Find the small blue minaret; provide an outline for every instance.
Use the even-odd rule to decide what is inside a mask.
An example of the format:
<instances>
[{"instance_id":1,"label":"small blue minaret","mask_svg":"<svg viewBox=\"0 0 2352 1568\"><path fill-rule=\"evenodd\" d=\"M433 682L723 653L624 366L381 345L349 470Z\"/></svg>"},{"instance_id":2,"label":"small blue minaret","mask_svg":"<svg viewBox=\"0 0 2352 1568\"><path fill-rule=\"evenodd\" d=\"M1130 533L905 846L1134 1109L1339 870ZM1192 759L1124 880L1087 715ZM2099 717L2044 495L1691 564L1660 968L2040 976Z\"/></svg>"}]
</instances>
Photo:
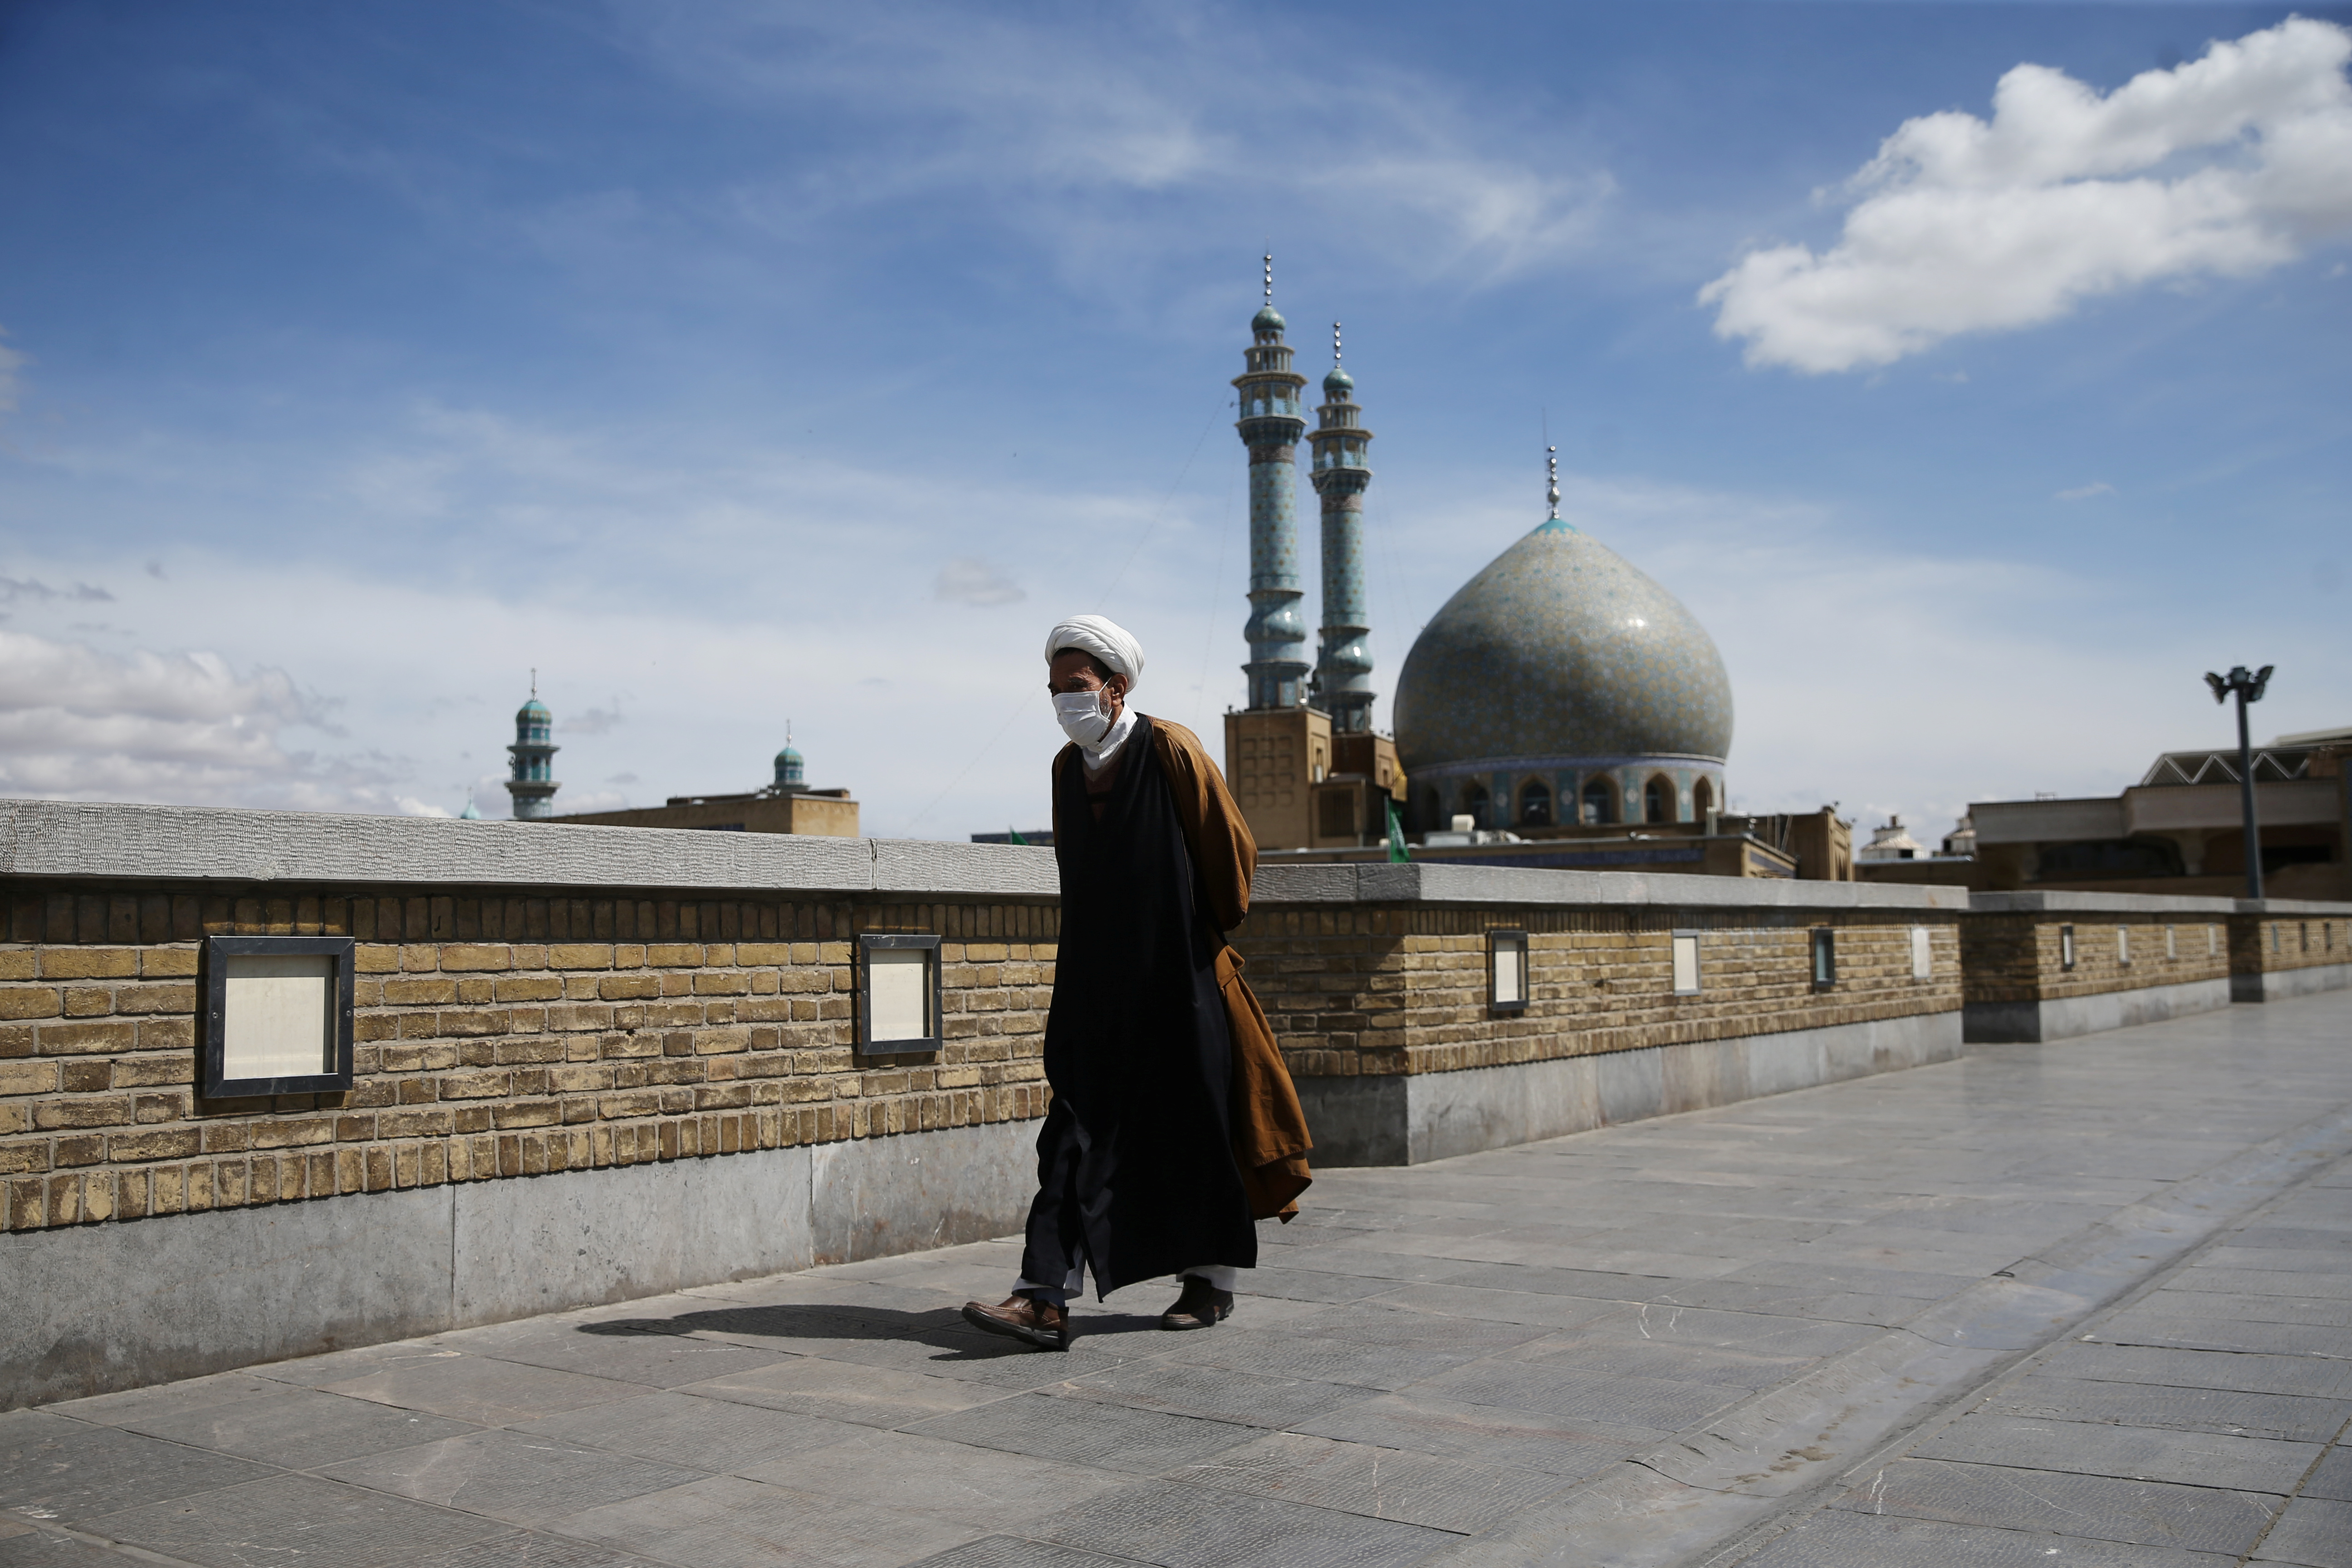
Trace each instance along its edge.
<instances>
[{"instance_id":1,"label":"small blue minaret","mask_svg":"<svg viewBox=\"0 0 2352 1568\"><path fill-rule=\"evenodd\" d=\"M1374 695L1370 682L1373 663L1365 642L1370 634L1363 557L1363 495L1369 484L1368 448L1373 435L1360 426L1360 409L1352 398L1353 379L1341 367L1340 324L1333 322L1334 367L1322 382L1327 401L1318 408L1318 428L1309 439L1312 451L1311 481L1321 501L1322 625L1317 669L1318 704L1331 715L1335 734L1370 732Z\"/></svg>"},{"instance_id":2,"label":"small blue minaret","mask_svg":"<svg viewBox=\"0 0 2352 1568\"><path fill-rule=\"evenodd\" d=\"M792 744L788 721L786 744L773 758L773 782L769 794L793 794L805 790L803 757Z\"/></svg>"},{"instance_id":3,"label":"small blue minaret","mask_svg":"<svg viewBox=\"0 0 2352 1568\"><path fill-rule=\"evenodd\" d=\"M1233 382L1238 392L1237 430L1249 453L1252 614L1245 628L1252 657L1244 668L1248 679L1248 707L1253 710L1293 708L1304 701L1302 684L1308 669L1297 555L1295 485L1296 445L1305 427L1299 395L1307 379L1291 369L1293 352L1284 342L1285 320L1271 305L1271 255L1265 257L1265 304L1252 321L1253 343L1245 352L1245 373Z\"/></svg>"},{"instance_id":4,"label":"small blue minaret","mask_svg":"<svg viewBox=\"0 0 2352 1568\"><path fill-rule=\"evenodd\" d=\"M504 785L512 798L512 816L518 820L542 820L552 816L552 797L561 786L552 777L551 758L560 748L551 743L551 713L536 697L536 670L531 671L531 695L516 715L516 742L507 748L512 760L509 778Z\"/></svg>"}]
</instances>

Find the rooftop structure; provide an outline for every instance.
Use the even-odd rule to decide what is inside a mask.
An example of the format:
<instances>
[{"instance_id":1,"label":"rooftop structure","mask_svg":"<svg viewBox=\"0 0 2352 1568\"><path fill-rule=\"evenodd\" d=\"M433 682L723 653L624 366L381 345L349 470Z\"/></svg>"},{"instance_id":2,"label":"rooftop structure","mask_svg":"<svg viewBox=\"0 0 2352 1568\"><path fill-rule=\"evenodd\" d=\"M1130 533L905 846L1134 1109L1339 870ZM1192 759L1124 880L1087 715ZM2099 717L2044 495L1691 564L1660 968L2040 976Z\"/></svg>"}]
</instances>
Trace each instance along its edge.
<instances>
[{"instance_id":1,"label":"rooftop structure","mask_svg":"<svg viewBox=\"0 0 2352 1568\"><path fill-rule=\"evenodd\" d=\"M1897 816L1891 815L1886 825L1874 831L1870 843L1855 852L1855 860L1863 862L1927 859L1933 852L1914 838Z\"/></svg>"},{"instance_id":2,"label":"rooftop structure","mask_svg":"<svg viewBox=\"0 0 2352 1568\"><path fill-rule=\"evenodd\" d=\"M2116 796L1975 802L1946 844L1946 857L1906 861L1862 852L1870 880L1936 881L1987 892L2049 889L2080 891L2144 891L2198 896L2232 896L2243 886L2247 864L2238 757L2234 750L2168 751ZM2352 730L2283 737L2252 754L2260 826L2260 858L2267 891L2285 898L2339 898L2352 891Z\"/></svg>"}]
</instances>

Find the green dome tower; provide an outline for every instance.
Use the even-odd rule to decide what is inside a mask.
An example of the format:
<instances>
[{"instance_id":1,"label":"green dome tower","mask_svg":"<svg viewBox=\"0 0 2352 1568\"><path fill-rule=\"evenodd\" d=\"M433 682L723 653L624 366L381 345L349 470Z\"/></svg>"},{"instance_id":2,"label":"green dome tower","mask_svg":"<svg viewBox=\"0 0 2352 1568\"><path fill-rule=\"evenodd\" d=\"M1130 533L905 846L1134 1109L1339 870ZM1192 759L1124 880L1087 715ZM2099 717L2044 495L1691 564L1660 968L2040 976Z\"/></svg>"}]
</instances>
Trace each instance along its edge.
<instances>
[{"instance_id":1,"label":"green dome tower","mask_svg":"<svg viewBox=\"0 0 2352 1568\"><path fill-rule=\"evenodd\" d=\"M1372 728L1371 658L1365 641L1370 632L1363 558L1363 497L1371 476L1367 455L1372 433L1360 425L1360 409L1352 397L1353 380L1341 367L1340 326L1333 322L1333 367L1322 383L1327 401L1317 409L1318 427L1308 438L1312 451L1311 481L1321 501L1322 625L1315 681L1318 705L1330 714L1335 735L1369 733Z\"/></svg>"},{"instance_id":2,"label":"green dome tower","mask_svg":"<svg viewBox=\"0 0 2352 1568\"><path fill-rule=\"evenodd\" d=\"M1249 709L1255 710L1297 708L1305 699L1306 629L1298 609L1303 595L1297 560L1295 476L1295 448L1305 427L1300 395L1307 381L1292 369L1293 352L1284 342L1285 319L1272 307L1272 257L1265 257L1265 304L1251 321L1253 343L1245 352L1245 373L1233 381L1238 395L1237 432L1248 449L1251 540L1250 617L1244 628L1252 657L1246 665Z\"/></svg>"},{"instance_id":3,"label":"green dome tower","mask_svg":"<svg viewBox=\"0 0 2352 1568\"><path fill-rule=\"evenodd\" d=\"M516 715L516 742L508 747L511 760L510 778L504 784L512 800L512 816L518 820L545 820L552 816L552 798L561 785L552 777L551 758L560 748L551 743L551 713L536 697L536 673L533 669L530 697Z\"/></svg>"}]
</instances>

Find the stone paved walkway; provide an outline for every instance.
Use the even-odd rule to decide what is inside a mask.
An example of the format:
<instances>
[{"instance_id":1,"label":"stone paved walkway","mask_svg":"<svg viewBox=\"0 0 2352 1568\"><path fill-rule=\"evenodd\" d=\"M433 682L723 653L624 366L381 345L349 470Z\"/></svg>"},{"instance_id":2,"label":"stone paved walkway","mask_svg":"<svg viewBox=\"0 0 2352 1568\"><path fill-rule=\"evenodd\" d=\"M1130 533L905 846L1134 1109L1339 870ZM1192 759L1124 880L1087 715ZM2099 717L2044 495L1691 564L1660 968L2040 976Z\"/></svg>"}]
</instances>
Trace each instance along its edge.
<instances>
[{"instance_id":1,"label":"stone paved walkway","mask_svg":"<svg viewBox=\"0 0 2352 1568\"><path fill-rule=\"evenodd\" d=\"M1002 1297L1019 1254L1008 1241L697 1290L0 1415L0 1563L119 1568L125 1558L222 1568L453 1568L931 1563L945 1568L1569 1563L1845 1565L2352 1563L2352 994L2334 994L2043 1047L1989 1047L1959 1062L1411 1169L1327 1173L1297 1226L1265 1228L1265 1259L1231 1323L1182 1336L1155 1328L1171 1289L1148 1286L1087 1310L1066 1356L1023 1351L966 1331L955 1310L968 1296Z\"/></svg>"}]
</instances>

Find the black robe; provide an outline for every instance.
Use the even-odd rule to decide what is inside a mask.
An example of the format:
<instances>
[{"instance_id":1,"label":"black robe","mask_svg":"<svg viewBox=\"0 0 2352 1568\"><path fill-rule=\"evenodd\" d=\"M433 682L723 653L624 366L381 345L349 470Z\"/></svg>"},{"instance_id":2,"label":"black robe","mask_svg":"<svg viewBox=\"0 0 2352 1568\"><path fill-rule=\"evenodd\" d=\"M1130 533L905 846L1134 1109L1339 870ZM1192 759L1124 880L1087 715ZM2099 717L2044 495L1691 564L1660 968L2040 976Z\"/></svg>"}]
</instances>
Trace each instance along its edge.
<instances>
[{"instance_id":1,"label":"black robe","mask_svg":"<svg viewBox=\"0 0 2352 1568\"><path fill-rule=\"evenodd\" d=\"M1199 1265L1255 1266L1256 1237L1228 1127L1231 1041L1215 963L1223 940L1211 923L1147 716L1141 714L1116 760L1119 775L1096 822L1076 759L1056 770L1055 847L1063 898L1055 983L1043 1058L1055 1097L1038 1142L1040 1190L1029 1224L1022 1275L1037 1285L1058 1287L1083 1255L1102 1293Z\"/></svg>"}]
</instances>

